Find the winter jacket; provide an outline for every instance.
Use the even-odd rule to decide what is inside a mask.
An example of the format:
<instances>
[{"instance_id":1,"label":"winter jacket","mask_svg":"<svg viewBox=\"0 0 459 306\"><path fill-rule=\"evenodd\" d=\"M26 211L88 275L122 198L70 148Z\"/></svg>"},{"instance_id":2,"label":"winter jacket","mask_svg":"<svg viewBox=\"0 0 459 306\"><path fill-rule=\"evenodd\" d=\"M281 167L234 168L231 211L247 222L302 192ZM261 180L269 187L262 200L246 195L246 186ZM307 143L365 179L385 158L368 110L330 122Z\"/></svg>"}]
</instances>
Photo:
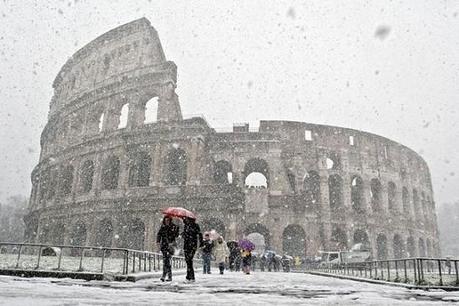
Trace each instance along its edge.
<instances>
[{"instance_id":1,"label":"winter jacket","mask_svg":"<svg viewBox=\"0 0 459 306\"><path fill-rule=\"evenodd\" d=\"M225 242L220 243L217 241L214 246L213 252L216 262L219 263L225 262L227 257L229 256L229 250Z\"/></svg>"},{"instance_id":2,"label":"winter jacket","mask_svg":"<svg viewBox=\"0 0 459 306\"><path fill-rule=\"evenodd\" d=\"M212 253L213 247L214 249L215 243L211 240L203 240L202 246L202 253L204 254L208 254Z\"/></svg>"},{"instance_id":3,"label":"winter jacket","mask_svg":"<svg viewBox=\"0 0 459 306\"><path fill-rule=\"evenodd\" d=\"M175 239L178 237L179 233L179 229L177 225L171 223L171 224L168 225L162 224L157 234L157 240L156 238L157 243L160 243L160 247L161 251L170 251L171 245L175 243Z\"/></svg>"},{"instance_id":4,"label":"winter jacket","mask_svg":"<svg viewBox=\"0 0 459 306\"><path fill-rule=\"evenodd\" d=\"M184 250L187 251L196 250L199 244L200 247L202 244L203 239L202 234L200 228L198 224L193 222L189 222L184 224L184 230L182 234L182 238L184 239Z\"/></svg>"}]
</instances>

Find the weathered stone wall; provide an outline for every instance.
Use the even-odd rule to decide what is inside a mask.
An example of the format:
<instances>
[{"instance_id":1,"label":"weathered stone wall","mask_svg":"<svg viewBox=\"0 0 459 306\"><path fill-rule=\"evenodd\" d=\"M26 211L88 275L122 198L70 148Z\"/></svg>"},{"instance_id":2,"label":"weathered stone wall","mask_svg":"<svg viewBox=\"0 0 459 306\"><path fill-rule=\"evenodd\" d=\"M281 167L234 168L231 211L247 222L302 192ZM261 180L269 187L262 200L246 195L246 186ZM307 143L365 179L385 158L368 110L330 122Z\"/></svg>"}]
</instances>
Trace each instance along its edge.
<instances>
[{"instance_id":1,"label":"weathered stone wall","mask_svg":"<svg viewBox=\"0 0 459 306\"><path fill-rule=\"evenodd\" d=\"M33 185L28 216L26 238L33 241L127 247L153 249L155 236L161 221L161 209L170 206L183 206L195 211L204 229L218 229L229 241L254 232L263 235L267 245L277 251L303 255L315 255L319 249L350 248L354 243L362 242L370 247L375 257L418 255L438 255L438 234L429 169L423 159L410 149L383 137L346 128L285 121L261 121L257 132L240 127L229 133L218 133L201 118L182 119L176 88L176 68L174 63L166 60L156 32L146 19L140 19L104 34L80 50L65 64L54 83L55 94L52 100L48 122L42 134L40 160L32 174ZM266 180L266 187L247 187L246 178L253 172L261 173ZM157 116L155 122L145 122L149 101L156 96ZM127 105L127 121L122 124L122 109Z\"/></svg>"}]
</instances>

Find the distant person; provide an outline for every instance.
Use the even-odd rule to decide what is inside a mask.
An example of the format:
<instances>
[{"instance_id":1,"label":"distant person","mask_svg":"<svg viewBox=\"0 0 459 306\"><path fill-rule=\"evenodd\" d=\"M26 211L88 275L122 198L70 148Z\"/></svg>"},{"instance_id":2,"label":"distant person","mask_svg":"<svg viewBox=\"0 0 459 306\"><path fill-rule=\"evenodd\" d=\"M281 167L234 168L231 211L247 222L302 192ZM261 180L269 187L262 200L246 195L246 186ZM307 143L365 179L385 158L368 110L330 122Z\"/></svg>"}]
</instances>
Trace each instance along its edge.
<instances>
[{"instance_id":1,"label":"distant person","mask_svg":"<svg viewBox=\"0 0 459 306\"><path fill-rule=\"evenodd\" d=\"M162 253L163 257L163 273L160 279L162 281L172 281L171 258L174 254L175 248L175 240L179 234L179 230L178 226L173 223L171 218L166 215L163 219L162 224L157 234L157 238L156 240L158 247Z\"/></svg>"},{"instance_id":2,"label":"distant person","mask_svg":"<svg viewBox=\"0 0 459 306\"><path fill-rule=\"evenodd\" d=\"M184 253L187 269L186 280L190 282L195 282L195 277L193 265L193 259L195 254L198 247L202 245L203 239L201 231L199 226L194 219L187 217L183 218L184 226L184 230L182 234L182 237L184 241Z\"/></svg>"},{"instance_id":3,"label":"distant person","mask_svg":"<svg viewBox=\"0 0 459 306\"><path fill-rule=\"evenodd\" d=\"M252 257L251 250L247 249L243 249L241 250L242 264L242 269L245 274L250 274L252 259Z\"/></svg>"},{"instance_id":4,"label":"distant person","mask_svg":"<svg viewBox=\"0 0 459 306\"><path fill-rule=\"evenodd\" d=\"M227 245L223 239L224 238L220 236L217 240L214 247L213 252L216 262L217 263L219 268L220 274L224 274L225 267L225 263L227 262L229 254L229 250L227 246Z\"/></svg>"},{"instance_id":5,"label":"distant person","mask_svg":"<svg viewBox=\"0 0 459 306\"><path fill-rule=\"evenodd\" d=\"M214 246L214 242L210 239L210 235L209 233L205 233L203 242L201 246L203 263L203 273L206 274L211 274L211 265L212 253Z\"/></svg>"}]
</instances>

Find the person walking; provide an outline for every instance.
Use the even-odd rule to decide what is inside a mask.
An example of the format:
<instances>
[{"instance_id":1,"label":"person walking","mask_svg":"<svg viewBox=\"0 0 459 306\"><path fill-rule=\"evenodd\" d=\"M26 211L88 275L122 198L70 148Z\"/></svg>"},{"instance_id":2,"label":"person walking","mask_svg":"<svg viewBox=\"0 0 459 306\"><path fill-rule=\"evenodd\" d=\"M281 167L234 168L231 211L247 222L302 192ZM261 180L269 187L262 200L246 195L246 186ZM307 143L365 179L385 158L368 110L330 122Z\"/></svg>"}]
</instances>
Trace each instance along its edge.
<instances>
[{"instance_id":1,"label":"person walking","mask_svg":"<svg viewBox=\"0 0 459 306\"><path fill-rule=\"evenodd\" d=\"M193 259L195 254L198 247L202 246L203 240L202 234L199 226L193 218L186 217L183 219L184 225L184 230L182 234L182 237L184 241L184 252L187 269L186 280L190 282L194 282L195 278L193 264Z\"/></svg>"},{"instance_id":2,"label":"person walking","mask_svg":"<svg viewBox=\"0 0 459 306\"><path fill-rule=\"evenodd\" d=\"M228 260L229 252L227 245L223 239L224 238L220 236L217 240L213 252L215 257L216 263L217 263L219 268L220 274L224 274L225 264L226 261Z\"/></svg>"},{"instance_id":3,"label":"person walking","mask_svg":"<svg viewBox=\"0 0 459 306\"><path fill-rule=\"evenodd\" d=\"M242 271L246 274L250 274L252 259L252 254L250 249L243 249L241 250L242 264Z\"/></svg>"},{"instance_id":4,"label":"person walking","mask_svg":"<svg viewBox=\"0 0 459 306\"><path fill-rule=\"evenodd\" d=\"M174 253L175 240L179 234L179 230L178 226L174 224L169 216L165 216L163 219L162 224L157 234L157 240L156 238L157 245L163 255L163 273L160 279L162 281L172 281L171 258Z\"/></svg>"},{"instance_id":5,"label":"person walking","mask_svg":"<svg viewBox=\"0 0 459 306\"><path fill-rule=\"evenodd\" d=\"M203 273L206 274L211 274L211 265L212 253L214 246L214 242L210 239L210 235L209 233L205 233L203 243L201 247L202 252L203 266Z\"/></svg>"}]
</instances>

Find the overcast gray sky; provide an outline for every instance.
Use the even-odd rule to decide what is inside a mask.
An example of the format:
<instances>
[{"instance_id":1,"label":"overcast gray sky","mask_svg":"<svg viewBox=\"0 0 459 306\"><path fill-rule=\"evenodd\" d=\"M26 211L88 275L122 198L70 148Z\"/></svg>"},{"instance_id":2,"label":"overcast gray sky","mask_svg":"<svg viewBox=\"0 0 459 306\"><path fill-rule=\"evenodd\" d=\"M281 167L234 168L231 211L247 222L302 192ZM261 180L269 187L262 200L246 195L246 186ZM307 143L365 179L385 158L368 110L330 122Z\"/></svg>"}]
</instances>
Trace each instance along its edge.
<instances>
[{"instance_id":1,"label":"overcast gray sky","mask_svg":"<svg viewBox=\"0 0 459 306\"><path fill-rule=\"evenodd\" d=\"M30 194L30 172L38 162L40 133L46 122L52 91L52 81L63 64L73 53L98 36L115 27L141 17L147 17L159 33L166 56L178 65L178 92L184 114L203 114L213 127L231 127L233 122L255 122L265 119L284 119L343 126L380 134L410 147L422 155L431 167L436 203L459 201L459 132L458 128L459 76L459 1L253 1L81 1L13 1L3 0L0 4L0 157L0 202L12 194Z\"/></svg>"}]
</instances>

